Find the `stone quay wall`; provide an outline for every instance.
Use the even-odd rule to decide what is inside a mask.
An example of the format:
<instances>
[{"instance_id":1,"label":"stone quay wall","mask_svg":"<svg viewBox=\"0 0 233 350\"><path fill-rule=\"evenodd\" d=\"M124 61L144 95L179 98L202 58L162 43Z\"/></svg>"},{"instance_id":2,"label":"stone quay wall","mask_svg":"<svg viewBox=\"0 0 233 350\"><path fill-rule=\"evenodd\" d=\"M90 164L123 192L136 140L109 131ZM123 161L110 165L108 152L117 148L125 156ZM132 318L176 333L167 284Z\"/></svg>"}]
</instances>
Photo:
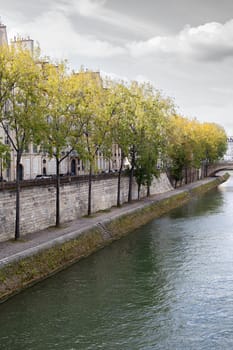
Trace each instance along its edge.
<instances>
[{"instance_id":1,"label":"stone quay wall","mask_svg":"<svg viewBox=\"0 0 233 350\"><path fill-rule=\"evenodd\" d=\"M55 207L56 191L54 183L49 184L41 183L34 186L23 186L21 189L21 199L20 222L21 235L41 230L55 225ZM61 184L60 192L61 218L61 223L69 222L87 214L88 182L86 179L82 181L79 180ZM117 199L117 175L111 177L99 179L95 178L92 184L92 212L94 213L102 210L106 210L116 205ZM0 242L14 237L15 217L15 189L3 188L0 191ZM173 189L165 173L161 175L159 179L154 179L151 188L151 195L159 193L163 193ZM121 182L121 203L127 202L129 177L123 176ZM137 185L135 180L133 186L133 199L137 199ZM142 186L141 193L141 198L146 197L146 188Z\"/></svg>"}]
</instances>

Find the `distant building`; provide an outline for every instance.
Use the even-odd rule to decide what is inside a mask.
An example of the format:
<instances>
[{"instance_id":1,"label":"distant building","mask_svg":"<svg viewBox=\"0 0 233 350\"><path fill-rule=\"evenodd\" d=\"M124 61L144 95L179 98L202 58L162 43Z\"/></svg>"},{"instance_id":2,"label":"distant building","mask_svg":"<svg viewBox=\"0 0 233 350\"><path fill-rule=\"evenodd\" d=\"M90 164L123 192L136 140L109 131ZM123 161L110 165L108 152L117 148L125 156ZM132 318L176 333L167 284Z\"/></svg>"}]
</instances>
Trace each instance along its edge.
<instances>
[{"instance_id":1,"label":"distant building","mask_svg":"<svg viewBox=\"0 0 233 350\"><path fill-rule=\"evenodd\" d=\"M233 136L229 136L227 139L227 150L225 155L224 156L224 160L227 161L233 161Z\"/></svg>"},{"instance_id":2,"label":"distant building","mask_svg":"<svg viewBox=\"0 0 233 350\"><path fill-rule=\"evenodd\" d=\"M14 38L15 39L11 41L11 46L17 47L21 47L23 49L28 50L32 53L33 53L34 47L34 40L33 40L29 37L24 38L19 36L15 36Z\"/></svg>"},{"instance_id":3,"label":"distant building","mask_svg":"<svg viewBox=\"0 0 233 350\"><path fill-rule=\"evenodd\" d=\"M32 179L39 175L52 175L56 173L56 162L54 158L50 158L48 154L42 151L38 145L29 144L27 148L22 155L20 167L20 179ZM61 162L60 174L81 175L88 173L88 163L81 160L75 150L69 154L69 156ZM121 150L118 145L114 144L112 146L112 156L110 160L105 158L102 152L97 152L95 168L98 172L107 172L119 169L121 157ZM8 181L12 181L16 179L16 153L12 147L11 152L11 159L8 165L7 169L2 170L1 160L0 165L1 176ZM19 46L30 51L32 54L34 49L34 41L29 37L25 38L18 36L11 41L11 45L15 47ZM8 45L8 42L6 26L0 22L0 46L4 45ZM103 82L99 72L94 72L85 70L78 73L79 74L85 74L85 76L89 76L103 86ZM10 143L4 131L0 125L0 141L10 145ZM63 155L68 151L64 150ZM6 105L5 109L10 107Z\"/></svg>"},{"instance_id":4,"label":"distant building","mask_svg":"<svg viewBox=\"0 0 233 350\"><path fill-rule=\"evenodd\" d=\"M8 45L7 32L6 27L5 25L1 23L1 20L0 22L0 43L1 47L3 45Z\"/></svg>"}]
</instances>

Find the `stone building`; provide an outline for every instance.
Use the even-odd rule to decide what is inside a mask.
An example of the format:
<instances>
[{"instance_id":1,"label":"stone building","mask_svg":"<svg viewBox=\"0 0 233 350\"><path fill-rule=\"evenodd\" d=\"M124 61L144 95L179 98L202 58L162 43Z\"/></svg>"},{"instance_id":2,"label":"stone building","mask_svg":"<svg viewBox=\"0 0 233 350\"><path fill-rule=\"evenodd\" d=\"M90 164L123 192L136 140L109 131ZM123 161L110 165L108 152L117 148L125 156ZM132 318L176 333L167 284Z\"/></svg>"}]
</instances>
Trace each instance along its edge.
<instances>
[{"instance_id":1,"label":"stone building","mask_svg":"<svg viewBox=\"0 0 233 350\"><path fill-rule=\"evenodd\" d=\"M228 136L227 141L227 150L225 155L224 156L224 160L227 161L233 161L233 136Z\"/></svg>"},{"instance_id":2,"label":"stone building","mask_svg":"<svg viewBox=\"0 0 233 350\"><path fill-rule=\"evenodd\" d=\"M0 22L0 45L7 45L8 43L7 33L6 26Z\"/></svg>"},{"instance_id":3,"label":"stone building","mask_svg":"<svg viewBox=\"0 0 233 350\"><path fill-rule=\"evenodd\" d=\"M51 158L44 152L40 151L40 147L32 144L30 144L22 156L20 170L20 178L25 180L29 179L33 179L38 175L54 175L56 172L56 164L55 159ZM88 167L78 156L77 152L73 151L69 155L61 164L60 174L82 175L87 173ZM99 172L103 171L106 172L119 169L121 153L121 151L118 145L112 145L112 156L111 160L106 160L101 152L98 152L96 159L96 168ZM16 152L11 148L11 160L8 165L7 169L2 170L2 164L0 164L2 177L8 181L14 181L16 178ZM20 46L33 52L34 46L34 41L29 37L24 38L18 36L13 39L10 44L14 46L20 45ZM4 24L0 23L0 45L8 45L7 30ZM92 74L93 78L98 80L102 85L102 80L99 72L84 71L80 74ZM2 128L0 126L0 140L6 144L10 144ZM65 153L67 150L64 150L64 155Z\"/></svg>"}]
</instances>

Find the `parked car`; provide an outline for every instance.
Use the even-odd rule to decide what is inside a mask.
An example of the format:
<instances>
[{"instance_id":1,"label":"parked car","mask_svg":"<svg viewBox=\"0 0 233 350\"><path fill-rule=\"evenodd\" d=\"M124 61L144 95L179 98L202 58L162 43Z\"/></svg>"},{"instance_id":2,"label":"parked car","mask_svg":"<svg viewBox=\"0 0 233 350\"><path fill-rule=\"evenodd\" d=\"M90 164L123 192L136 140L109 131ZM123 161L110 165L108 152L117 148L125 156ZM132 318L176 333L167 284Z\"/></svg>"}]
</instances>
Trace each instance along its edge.
<instances>
[{"instance_id":1,"label":"parked car","mask_svg":"<svg viewBox=\"0 0 233 350\"><path fill-rule=\"evenodd\" d=\"M35 179L38 180L43 179L47 179L52 178L52 175L44 175L40 174L42 175L36 175Z\"/></svg>"}]
</instances>

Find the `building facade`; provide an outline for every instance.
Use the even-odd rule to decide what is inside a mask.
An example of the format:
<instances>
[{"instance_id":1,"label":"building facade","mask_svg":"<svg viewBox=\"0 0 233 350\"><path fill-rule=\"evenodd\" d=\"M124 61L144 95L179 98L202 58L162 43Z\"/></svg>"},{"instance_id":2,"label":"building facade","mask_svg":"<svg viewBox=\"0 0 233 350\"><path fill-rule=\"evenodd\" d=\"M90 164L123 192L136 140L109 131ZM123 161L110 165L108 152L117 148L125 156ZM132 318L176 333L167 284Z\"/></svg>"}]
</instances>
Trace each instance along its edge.
<instances>
[{"instance_id":1,"label":"building facade","mask_svg":"<svg viewBox=\"0 0 233 350\"><path fill-rule=\"evenodd\" d=\"M21 180L25 179L26 180L35 178L39 175L56 175L56 162L54 158L50 158L48 154L40 150L40 147L32 144L30 144L22 155L20 167L20 176ZM83 175L88 173L88 164L82 161L79 157L76 151L72 151L61 163L60 172L61 174L78 175ZM112 156L110 160L107 160L100 151L97 154L95 168L96 172L107 172L119 169L121 156L121 151L118 145L112 145ZM16 178L16 153L12 147L2 127L0 125L0 141L11 146L11 154L10 161L5 169L3 169L3 164L0 162L1 170L1 179L5 179L7 181L14 181ZM10 44L16 47L19 45L32 52L34 48L34 41L29 37L25 38L17 36ZM0 45L8 45L7 30L4 24L0 23ZM94 79L98 79L102 85L102 81L99 72L92 72L86 71L81 74L92 74ZM66 151L64 150L64 156Z\"/></svg>"},{"instance_id":2,"label":"building facade","mask_svg":"<svg viewBox=\"0 0 233 350\"><path fill-rule=\"evenodd\" d=\"M229 136L227 139L227 150L225 155L224 156L224 160L227 161L233 161L233 136Z\"/></svg>"}]
</instances>

